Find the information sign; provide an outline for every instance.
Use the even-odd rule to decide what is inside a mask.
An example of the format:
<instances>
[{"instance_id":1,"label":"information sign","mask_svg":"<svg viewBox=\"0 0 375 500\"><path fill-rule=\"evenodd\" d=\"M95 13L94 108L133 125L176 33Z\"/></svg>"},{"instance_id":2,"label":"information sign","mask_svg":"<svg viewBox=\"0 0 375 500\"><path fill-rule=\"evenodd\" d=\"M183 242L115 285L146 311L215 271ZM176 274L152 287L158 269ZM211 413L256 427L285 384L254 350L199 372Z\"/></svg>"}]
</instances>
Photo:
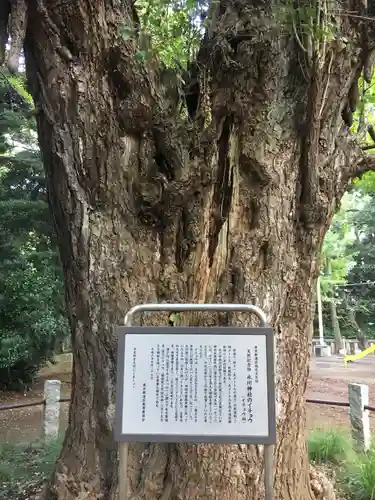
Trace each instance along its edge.
<instances>
[{"instance_id":1,"label":"information sign","mask_svg":"<svg viewBox=\"0 0 375 500\"><path fill-rule=\"evenodd\" d=\"M275 444L275 399L273 346L274 340L272 329L266 328L242 328L220 327L203 328L183 327L119 327L118 332L119 340L115 439L125 442L166 442Z\"/></svg>"}]
</instances>

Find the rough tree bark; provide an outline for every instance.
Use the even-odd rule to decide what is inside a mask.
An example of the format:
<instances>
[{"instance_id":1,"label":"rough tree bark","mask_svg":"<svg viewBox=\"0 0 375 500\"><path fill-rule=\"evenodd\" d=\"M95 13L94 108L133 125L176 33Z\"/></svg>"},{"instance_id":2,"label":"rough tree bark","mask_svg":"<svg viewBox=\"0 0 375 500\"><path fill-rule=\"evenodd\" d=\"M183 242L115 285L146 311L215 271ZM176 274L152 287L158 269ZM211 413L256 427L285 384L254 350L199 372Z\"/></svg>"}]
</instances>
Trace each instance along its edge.
<instances>
[{"instance_id":1,"label":"rough tree bark","mask_svg":"<svg viewBox=\"0 0 375 500\"><path fill-rule=\"evenodd\" d=\"M190 121L180 118L161 79L155 60L147 62L136 59L137 41L122 41L117 28L138 23L132 0L20 0L11 3L13 30L23 31L22 16L27 8L25 48L29 84L36 103L39 134L63 264L74 349L73 389L68 431L47 496L59 500L115 498L117 483L117 451L112 436L115 388L115 328L132 305L142 302L205 302L216 301L256 303L266 311L277 336L277 377L278 431L275 488L277 500L314 499L315 481L310 485L305 442L304 394L308 376L312 293L317 273L317 260L323 238L338 203L351 177L373 166L349 137L345 123L350 124L359 76L363 68L369 73L372 56L373 31L371 21L372 9L353 2L317 2L316 36L304 34L297 17L271 1L221 0L212 16L211 28L202 43L188 101ZM132 500L246 500L262 498L262 448L242 446L152 446L132 446L129 473ZM220 315L221 324L245 325L249 322L246 316ZM331 41L319 35L332 22L335 35ZM158 323L164 318L153 316L151 322Z\"/></svg>"}]
</instances>

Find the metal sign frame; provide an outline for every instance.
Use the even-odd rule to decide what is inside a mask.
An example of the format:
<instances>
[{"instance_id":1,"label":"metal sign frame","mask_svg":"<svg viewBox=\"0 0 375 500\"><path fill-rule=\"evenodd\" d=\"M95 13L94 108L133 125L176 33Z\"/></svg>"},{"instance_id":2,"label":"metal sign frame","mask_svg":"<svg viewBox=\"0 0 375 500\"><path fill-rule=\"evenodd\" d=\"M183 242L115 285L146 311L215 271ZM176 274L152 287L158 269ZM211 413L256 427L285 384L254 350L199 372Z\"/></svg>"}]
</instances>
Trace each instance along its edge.
<instances>
[{"instance_id":1,"label":"metal sign frame","mask_svg":"<svg viewBox=\"0 0 375 500\"><path fill-rule=\"evenodd\" d=\"M274 478L274 445L276 438L275 393L275 354L274 341L271 337L272 331L268 328L266 316L260 308L250 304L140 304L132 308L126 315L124 319L125 328L120 326L119 349L125 349L125 333L147 333L146 330L156 330L151 327L144 327L132 328L132 332L127 327L131 327L134 314L144 312L182 312L186 311L217 312L246 312L256 315L260 321L260 328L255 329L223 327L210 327L213 335L225 329L225 333L242 333L246 330L259 334L259 329L266 337L267 371L267 384L271 390L268 396L269 435L261 442L255 438L243 442L249 444L264 444L264 472L265 500L274 500L273 482ZM123 402L123 390L118 401L116 396L116 413L115 438L120 441L119 446L119 500L128 500L127 464L128 460L128 441L123 440L130 437L121 433L122 423L120 417L119 404ZM124 366L119 364L117 371L117 390L123 387ZM170 329L168 333L175 334L183 330L187 333L193 334L193 327L177 327L171 328L166 326L166 331ZM147 442L166 442L166 436L162 439L155 439L155 436L147 436ZM189 440L180 442L196 442L189 435ZM226 440L222 443L233 443L233 440ZM205 443L211 443L212 435L210 438ZM238 435L234 441L238 444ZM160 327L157 327L158 333L160 333ZM204 442L200 438L199 442Z\"/></svg>"}]
</instances>

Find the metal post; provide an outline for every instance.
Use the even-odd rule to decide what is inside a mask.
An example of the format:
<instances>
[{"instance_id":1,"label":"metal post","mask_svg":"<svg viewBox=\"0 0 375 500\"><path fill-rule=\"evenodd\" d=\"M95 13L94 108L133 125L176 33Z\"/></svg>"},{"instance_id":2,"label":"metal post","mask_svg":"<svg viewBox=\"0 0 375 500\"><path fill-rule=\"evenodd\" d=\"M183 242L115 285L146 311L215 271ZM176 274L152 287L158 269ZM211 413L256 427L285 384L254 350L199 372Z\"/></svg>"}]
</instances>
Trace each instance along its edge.
<instances>
[{"instance_id":1,"label":"metal post","mask_svg":"<svg viewBox=\"0 0 375 500\"><path fill-rule=\"evenodd\" d=\"M127 476L128 454L128 443L119 443L119 468L118 473L119 495L119 500L128 500L128 493L127 489L128 485Z\"/></svg>"},{"instance_id":2,"label":"metal post","mask_svg":"<svg viewBox=\"0 0 375 500\"><path fill-rule=\"evenodd\" d=\"M325 346L324 337L323 316L322 307L321 290L321 286L320 275L317 280L317 300L318 312L319 330L320 344L321 346Z\"/></svg>"},{"instance_id":3,"label":"metal post","mask_svg":"<svg viewBox=\"0 0 375 500\"><path fill-rule=\"evenodd\" d=\"M233 312L247 312L255 315L259 318L261 327L267 327L267 318L263 311L259 308L250 304L140 304L130 309L124 319L125 326L132 326L132 323L134 314L142 312L158 312L162 311L169 312L200 311L205 311L220 312L224 311ZM274 500L273 481L274 483L274 471L273 463L274 447L271 445L264 445L264 472L265 500ZM119 443L119 500L128 500L127 462L128 462L128 443Z\"/></svg>"},{"instance_id":4,"label":"metal post","mask_svg":"<svg viewBox=\"0 0 375 500\"><path fill-rule=\"evenodd\" d=\"M264 445L264 476L265 496L265 500L274 500L274 490L273 486L274 480L274 446L270 445Z\"/></svg>"}]
</instances>

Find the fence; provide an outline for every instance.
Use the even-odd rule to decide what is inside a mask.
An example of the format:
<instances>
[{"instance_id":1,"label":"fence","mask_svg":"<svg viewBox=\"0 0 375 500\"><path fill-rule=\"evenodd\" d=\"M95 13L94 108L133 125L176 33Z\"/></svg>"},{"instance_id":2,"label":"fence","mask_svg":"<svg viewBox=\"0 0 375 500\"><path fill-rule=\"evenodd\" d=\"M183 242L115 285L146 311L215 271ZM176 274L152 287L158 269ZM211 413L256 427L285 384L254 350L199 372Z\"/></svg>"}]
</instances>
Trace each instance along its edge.
<instances>
[{"instance_id":1,"label":"fence","mask_svg":"<svg viewBox=\"0 0 375 500\"><path fill-rule=\"evenodd\" d=\"M353 383L349 383L348 388L348 402L344 402L313 399L306 399L307 403L349 408L350 422L353 441L358 451L365 451L369 449L371 438L369 412L375 412L375 407L369 406L369 389L367 385ZM43 435L45 439L53 438L57 437L59 432L60 412L60 403L69 402L71 398L61 398L61 380L46 380L44 386L44 399L32 402L4 405L0 405L0 411L9 410L44 405L43 418Z\"/></svg>"},{"instance_id":2,"label":"fence","mask_svg":"<svg viewBox=\"0 0 375 500\"><path fill-rule=\"evenodd\" d=\"M367 385L355 383L348 383L348 402L344 402L313 399L306 399L307 403L340 407L349 408L349 412L352 438L357 451L365 451L369 450L371 443L370 418L370 412L375 412L375 407L369 406L369 389Z\"/></svg>"},{"instance_id":3,"label":"fence","mask_svg":"<svg viewBox=\"0 0 375 500\"><path fill-rule=\"evenodd\" d=\"M350 355L351 354L356 354L360 352L358 339L342 339L342 350L338 350L335 340L327 338L325 340L326 347L325 345L324 352L325 356L329 355L338 354ZM312 340L312 355L317 356L321 355L320 339L314 338ZM368 339L367 343L369 347L375 344L375 340Z\"/></svg>"}]
</instances>

